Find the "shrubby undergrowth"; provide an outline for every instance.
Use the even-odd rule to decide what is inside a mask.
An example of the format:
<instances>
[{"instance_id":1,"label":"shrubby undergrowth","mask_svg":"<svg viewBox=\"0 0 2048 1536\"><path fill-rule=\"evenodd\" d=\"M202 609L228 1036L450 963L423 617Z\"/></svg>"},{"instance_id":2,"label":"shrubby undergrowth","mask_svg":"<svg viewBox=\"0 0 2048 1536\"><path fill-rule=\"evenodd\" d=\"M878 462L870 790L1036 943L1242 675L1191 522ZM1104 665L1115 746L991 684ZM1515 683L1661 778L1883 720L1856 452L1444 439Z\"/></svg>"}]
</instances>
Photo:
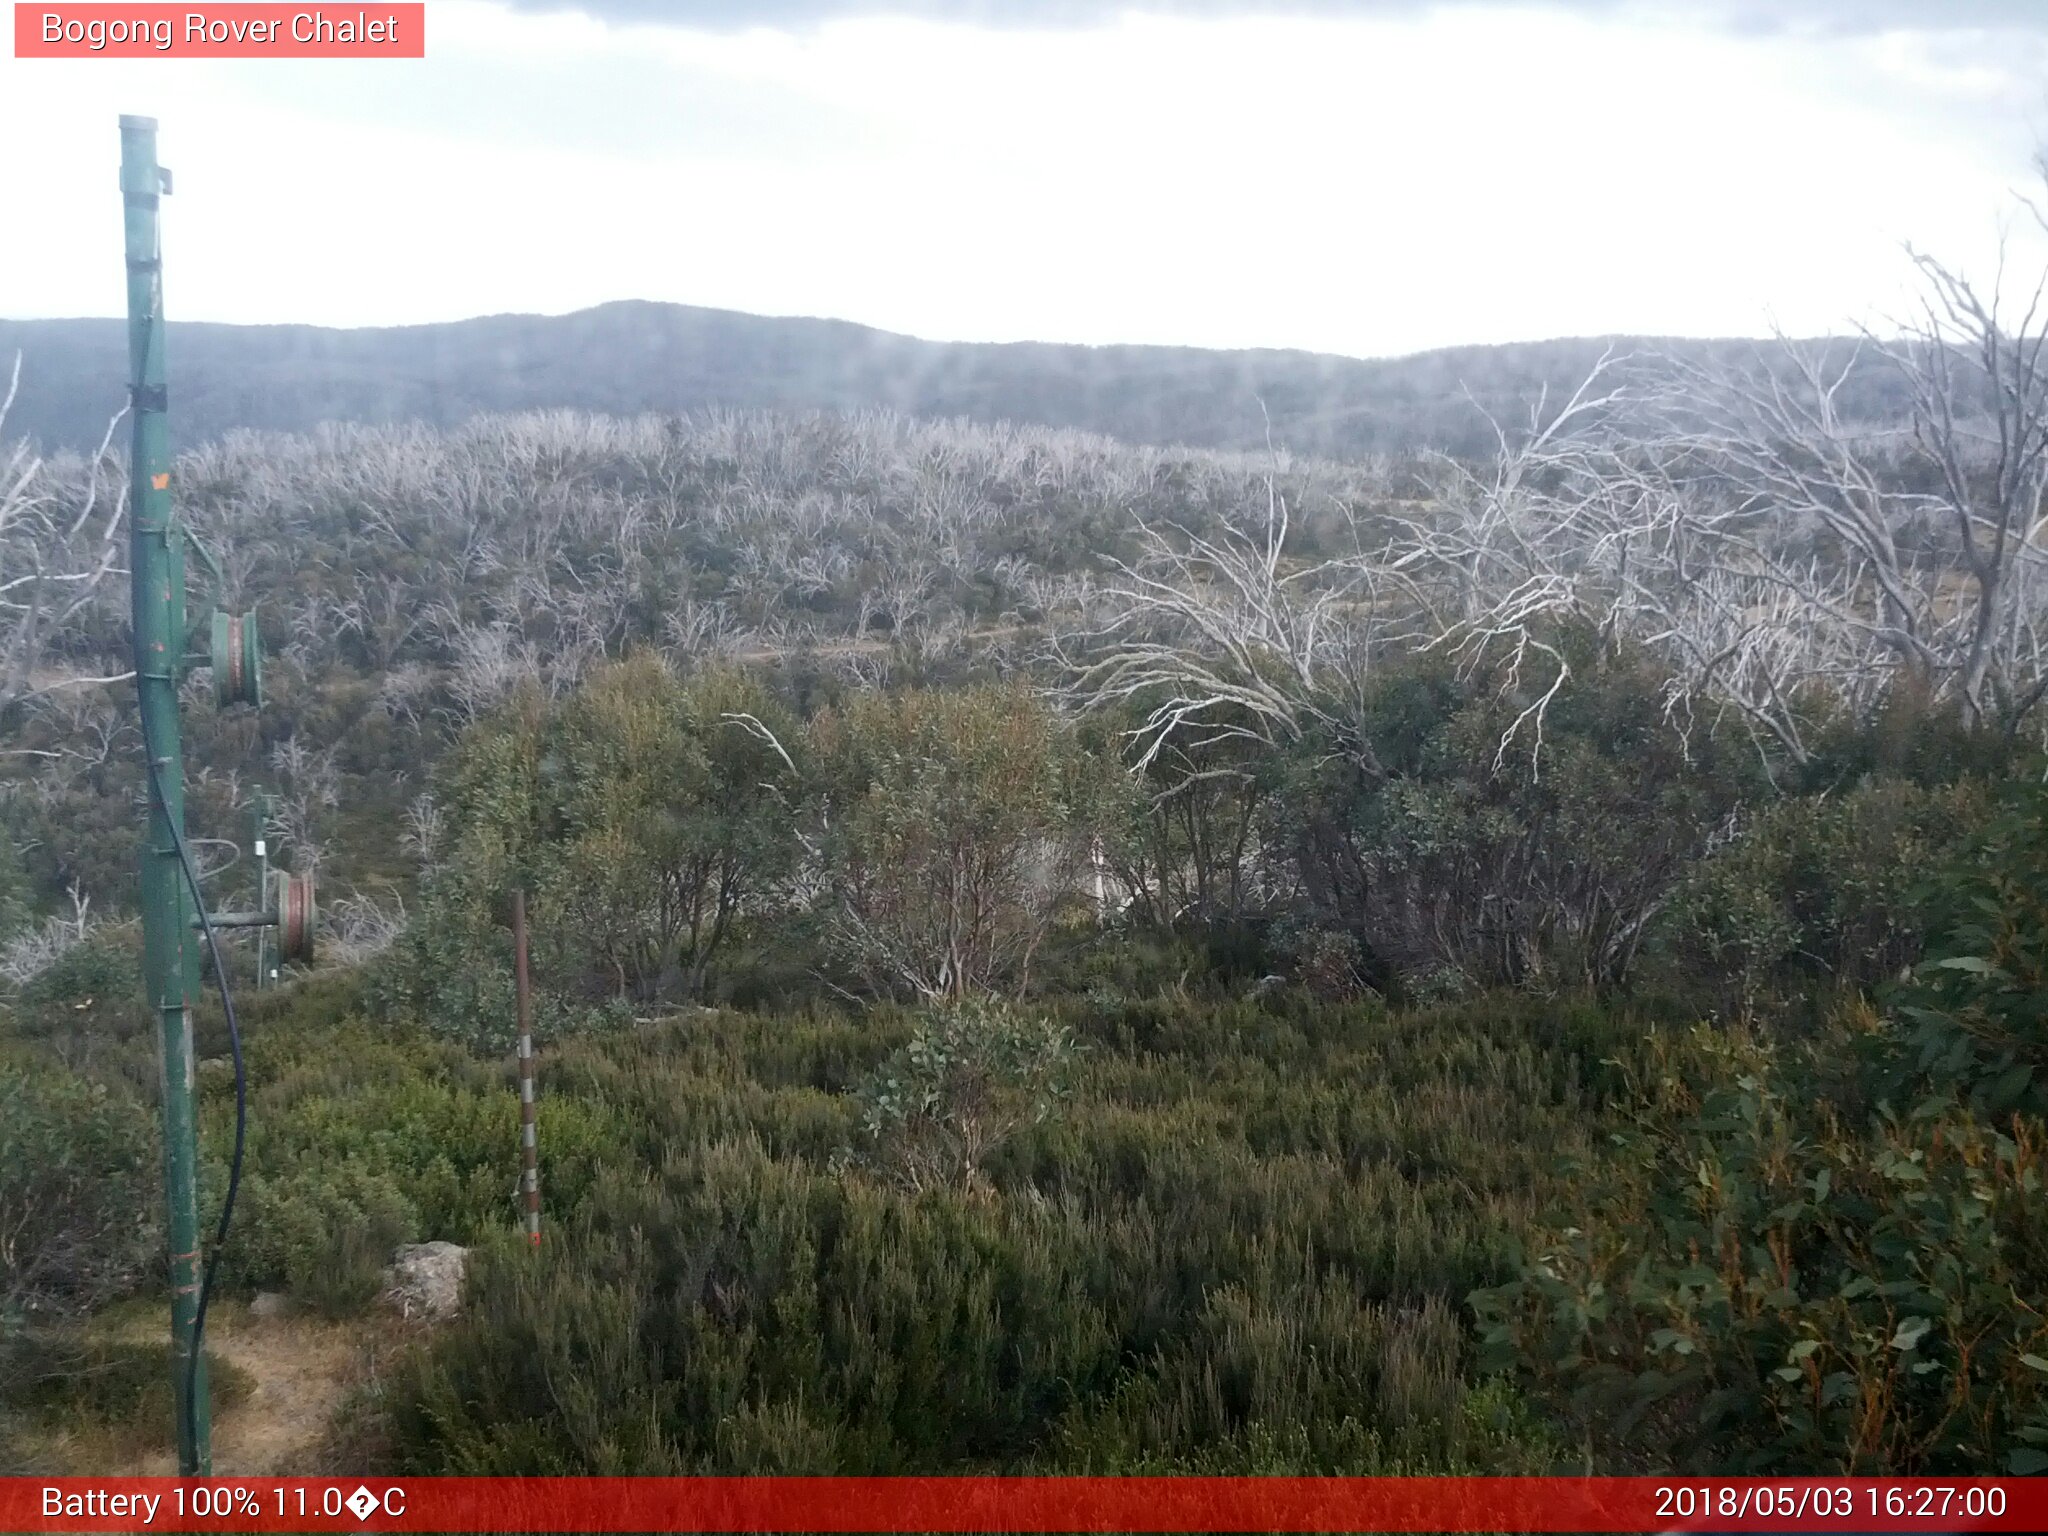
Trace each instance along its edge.
<instances>
[{"instance_id":1,"label":"shrubby undergrowth","mask_svg":"<svg viewBox=\"0 0 2048 1536\"><path fill-rule=\"evenodd\" d=\"M1409 502L1385 473L1258 465L1045 434L727 417L687 424L529 420L216 448L185 467L195 518L229 531L282 500L296 520L237 580L287 597L270 712L190 711L194 835L240 835L257 779L282 792L272 835L389 937L381 954L243 998L253 1113L243 1203L222 1283L350 1316L369 1304L394 1244L444 1237L476 1248L467 1316L411 1357L367 1405L399 1466L441 1472L850 1471L2041 1470L2048 1450L2040 1297L2048 846L2034 754L1983 710L1972 728L1924 685L1790 686L1764 712L1798 750L1678 676L1594 570L1556 571L1549 601L1494 632L1432 616L1451 588L1312 587L1313 564L1365 537L1489 533L1492 502ZM0 940L24 957L0 998L0 1353L86 1359L80 1326L98 1304L154 1283L155 1054L126 922L139 787L131 727L103 697L71 693L0 721L25 751L0 781ZM509 894L527 893L542 1063L544 1246L519 1244ZM220 1019L200 1000L204 1204L220 1199L233 1098ZM207 841L210 891L241 905L250 872ZM95 609L64 655L83 665L119 619ZM1162 601L1108 617L1100 579Z\"/></svg>"},{"instance_id":2,"label":"shrubby undergrowth","mask_svg":"<svg viewBox=\"0 0 2048 1536\"><path fill-rule=\"evenodd\" d=\"M407 1467L445 1471L908 1471L941 1467L1088 1470L1494 1470L1545 1465L1559 1450L1512 1394L1468 1381L1457 1297L1503 1270L1513 1232L1555 1182L1560 1154L1593 1150L1585 1130L1602 1091L1536 1040L1553 1033L1597 1053L1618 1027L1595 1012L1535 1022L1530 1005L1502 999L1393 1021L1381 1009L1170 1000L1058 1011L1080 1042L1061 1114L1033 1116L1038 1074L987 1070L1020 1097L1010 1136L985 1148L978 1180L904 1181L893 1159L847 1165L839 1150L902 1129L886 1084L928 1084L948 1126L987 1089L959 1087L961 1051L1008 1029L1038 1067L1057 1036L969 1015L938 1029L914 1015L702 1018L619 1039L578 1041L553 1055L548 1104L595 1099L628 1134L616 1160L579 1201L557 1201L539 1258L509 1241L490 1246L472 1293L472 1313L390 1390L394 1432Z\"/></svg>"},{"instance_id":3,"label":"shrubby undergrowth","mask_svg":"<svg viewBox=\"0 0 2048 1536\"><path fill-rule=\"evenodd\" d=\"M2037 1081L2044 1059L2040 964L2048 923L2042 892L2048 797L2036 786L2015 795L1973 855L1920 884L1932 951L1876 1011L1858 997L1839 1004L1811 1037L1787 1041L1755 1028L1695 1028L1685 1040L1658 1039L1631 1090L1614 1157L1593 1173L1574 1224L1535 1245L1518 1280L1474 1296L1494 1364L1519 1366L1610 1454L1668 1460L1675 1444L1689 1469L1963 1472L2048 1470L2048 1317L2041 1309L2040 1277L2048 1271L2048 1144Z\"/></svg>"}]
</instances>

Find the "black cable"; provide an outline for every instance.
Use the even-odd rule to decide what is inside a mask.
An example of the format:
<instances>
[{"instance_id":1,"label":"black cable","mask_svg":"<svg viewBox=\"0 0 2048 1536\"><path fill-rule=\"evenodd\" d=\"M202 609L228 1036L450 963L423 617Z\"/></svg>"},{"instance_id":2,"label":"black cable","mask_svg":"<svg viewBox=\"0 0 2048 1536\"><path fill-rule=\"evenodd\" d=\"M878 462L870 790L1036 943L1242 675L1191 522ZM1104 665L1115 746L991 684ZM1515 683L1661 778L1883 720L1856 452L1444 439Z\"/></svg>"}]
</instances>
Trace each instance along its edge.
<instances>
[{"instance_id":1,"label":"black cable","mask_svg":"<svg viewBox=\"0 0 2048 1536\"><path fill-rule=\"evenodd\" d=\"M205 1323L217 1265L229 1231L243 1164L247 1119L246 1078L239 1029L216 936L194 866L163 789L146 706L139 710L146 761L153 793L162 811L196 908L214 968L229 1035L235 1078L236 1112L234 1142L227 1188L213 1246L203 1269L185 1381L186 1426L196 1442L197 1377L202 1354ZM182 970L183 936L180 932L178 950L180 961L177 983L182 997L184 985Z\"/></svg>"}]
</instances>

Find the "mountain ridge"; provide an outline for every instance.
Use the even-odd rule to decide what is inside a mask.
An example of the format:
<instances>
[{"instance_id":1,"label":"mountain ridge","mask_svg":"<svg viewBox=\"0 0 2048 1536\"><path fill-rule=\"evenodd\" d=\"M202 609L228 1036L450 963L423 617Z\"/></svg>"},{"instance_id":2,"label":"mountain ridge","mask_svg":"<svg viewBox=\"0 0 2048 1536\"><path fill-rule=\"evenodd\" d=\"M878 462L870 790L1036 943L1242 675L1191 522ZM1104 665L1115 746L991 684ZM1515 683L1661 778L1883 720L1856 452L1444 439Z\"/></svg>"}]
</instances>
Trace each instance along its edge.
<instances>
[{"instance_id":1,"label":"mountain ridge","mask_svg":"<svg viewBox=\"0 0 2048 1536\"><path fill-rule=\"evenodd\" d=\"M404 326L354 328L171 321L167 340L174 438L189 447L239 428L302 433L325 421L454 425L482 412L568 408L618 416L714 408L838 411L883 408L923 417L963 417L1088 430L1138 443L1225 449L1263 449L1268 438L1294 452L1339 457L1429 449L1484 453L1493 440L1486 416L1522 416L1541 389L1569 391L1609 347L1724 360L1758 345L1754 340L1603 336L1447 348L1371 360L1290 348L1212 349L1130 343L933 342L836 318L767 316L645 300L619 300L562 315L505 314ZM6 429L49 448L91 449L122 398L127 369L124 320L89 318L0 321L0 363L23 353L22 385ZM1872 371L1872 409L1890 406Z\"/></svg>"}]
</instances>

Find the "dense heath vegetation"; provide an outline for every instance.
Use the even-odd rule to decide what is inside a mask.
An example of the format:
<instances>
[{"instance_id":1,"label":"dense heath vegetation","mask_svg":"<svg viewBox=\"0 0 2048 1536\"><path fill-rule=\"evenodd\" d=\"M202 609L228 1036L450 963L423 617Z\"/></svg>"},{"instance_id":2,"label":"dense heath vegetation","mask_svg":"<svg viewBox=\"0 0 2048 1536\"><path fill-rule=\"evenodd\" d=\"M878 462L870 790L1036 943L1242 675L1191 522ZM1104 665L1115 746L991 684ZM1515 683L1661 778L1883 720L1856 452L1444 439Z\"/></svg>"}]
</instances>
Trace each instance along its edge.
<instances>
[{"instance_id":1,"label":"dense heath vegetation","mask_svg":"<svg viewBox=\"0 0 2048 1536\"><path fill-rule=\"evenodd\" d=\"M395 1243L441 1237L474 1247L467 1310L367 1385L337 1459L420 1472L1995 1470L2047 1469L2048 792L2019 653L1952 687L1939 606L1896 663L1755 651L1710 667L1665 630L1702 617L1634 563L1544 568L1569 601L1453 603L1502 579L1501 509L1583 505L1594 452L1521 458L1511 476L1435 460L1344 465L1131 449L1076 435L852 417L488 418L454 431L331 429L309 438L232 438L180 461L185 513L218 557L227 606L262 605L272 702L256 716L189 699L190 820L220 906L248 897L251 794L277 792L271 836L320 878L338 930L321 965L242 1002L252 1112L248 1169L223 1284L347 1318L370 1307ZM89 1320L160 1283L153 1062L129 912L140 784L129 698L118 688L61 688L9 703L0 766L0 1470L43 1466L52 1416L96 1411L51 1385L106 1345ZM508 892L529 893L539 1005L547 1244L518 1242ZM207 1204L219 1200L234 1094L217 1006L200 1001ZM1867 585L1866 552L1789 513L1771 526L1844 601ZM97 668L122 632L111 597L51 636L42 675ZM51 496L82 495L87 464L52 460Z\"/></svg>"}]
</instances>

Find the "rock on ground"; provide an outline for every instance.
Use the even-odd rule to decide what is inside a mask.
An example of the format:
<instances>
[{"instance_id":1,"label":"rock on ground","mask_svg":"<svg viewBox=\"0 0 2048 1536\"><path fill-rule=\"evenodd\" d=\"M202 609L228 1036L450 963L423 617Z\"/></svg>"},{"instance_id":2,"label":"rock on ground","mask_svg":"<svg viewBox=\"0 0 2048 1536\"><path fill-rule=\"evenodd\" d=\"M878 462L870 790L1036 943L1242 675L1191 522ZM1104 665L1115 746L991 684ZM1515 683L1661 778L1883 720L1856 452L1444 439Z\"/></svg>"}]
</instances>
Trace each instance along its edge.
<instances>
[{"instance_id":1,"label":"rock on ground","mask_svg":"<svg viewBox=\"0 0 2048 1536\"><path fill-rule=\"evenodd\" d=\"M385 1271L385 1299L408 1318L444 1319L455 1316L460 1309L468 1252L467 1248L445 1241L400 1246L395 1252L392 1265Z\"/></svg>"}]
</instances>

